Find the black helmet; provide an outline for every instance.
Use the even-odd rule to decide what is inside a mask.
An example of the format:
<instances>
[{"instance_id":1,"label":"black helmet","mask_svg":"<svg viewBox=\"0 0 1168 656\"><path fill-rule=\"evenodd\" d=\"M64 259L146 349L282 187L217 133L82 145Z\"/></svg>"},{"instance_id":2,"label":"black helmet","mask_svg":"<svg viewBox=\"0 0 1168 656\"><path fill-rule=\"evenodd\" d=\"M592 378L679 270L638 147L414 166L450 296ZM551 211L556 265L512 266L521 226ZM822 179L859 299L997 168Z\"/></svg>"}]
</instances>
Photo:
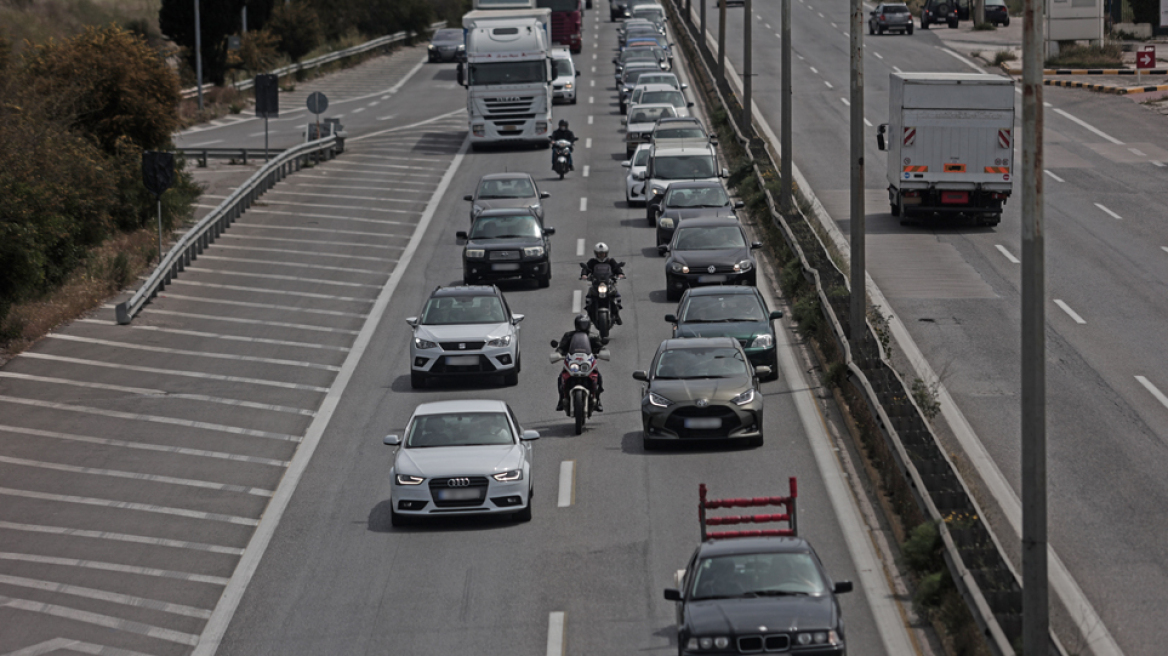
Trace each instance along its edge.
<instances>
[{"instance_id":1,"label":"black helmet","mask_svg":"<svg viewBox=\"0 0 1168 656\"><path fill-rule=\"evenodd\" d=\"M575 317L575 329L579 332L588 332L591 327L591 323L587 314L581 313Z\"/></svg>"},{"instance_id":2,"label":"black helmet","mask_svg":"<svg viewBox=\"0 0 1168 656\"><path fill-rule=\"evenodd\" d=\"M567 129L569 124L567 120L563 119L561 119L558 124L561 129Z\"/></svg>"}]
</instances>

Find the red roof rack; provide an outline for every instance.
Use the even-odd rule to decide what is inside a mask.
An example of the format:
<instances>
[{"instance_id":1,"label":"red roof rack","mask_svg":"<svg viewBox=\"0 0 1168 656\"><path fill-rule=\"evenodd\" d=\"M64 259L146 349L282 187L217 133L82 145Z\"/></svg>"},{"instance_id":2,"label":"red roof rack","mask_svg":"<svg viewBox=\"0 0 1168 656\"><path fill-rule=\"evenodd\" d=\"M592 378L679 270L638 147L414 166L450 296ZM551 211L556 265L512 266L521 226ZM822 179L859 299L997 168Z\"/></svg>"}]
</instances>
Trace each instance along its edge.
<instances>
[{"instance_id":1,"label":"red roof rack","mask_svg":"<svg viewBox=\"0 0 1168 656\"><path fill-rule=\"evenodd\" d=\"M797 533L796 504L797 494L797 477L789 477L789 496L781 497L770 497L707 499L707 488L705 484L700 484L699 491L700 498L699 511L702 541L717 539L748 537L795 537ZM707 517L706 511L712 509L739 507L780 506L786 507L786 512L781 514L766 514L731 516ZM707 526L768 523L772 522L787 522L788 529L763 529L708 532Z\"/></svg>"}]
</instances>

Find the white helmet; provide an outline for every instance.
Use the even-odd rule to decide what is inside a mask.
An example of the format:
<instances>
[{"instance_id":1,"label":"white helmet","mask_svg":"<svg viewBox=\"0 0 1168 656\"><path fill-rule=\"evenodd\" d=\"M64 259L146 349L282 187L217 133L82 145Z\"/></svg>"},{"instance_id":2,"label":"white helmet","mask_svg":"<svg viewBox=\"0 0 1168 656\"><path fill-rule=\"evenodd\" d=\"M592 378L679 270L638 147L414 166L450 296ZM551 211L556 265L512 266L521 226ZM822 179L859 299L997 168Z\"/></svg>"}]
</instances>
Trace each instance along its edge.
<instances>
[{"instance_id":1,"label":"white helmet","mask_svg":"<svg viewBox=\"0 0 1168 656\"><path fill-rule=\"evenodd\" d=\"M603 262L607 260L609 248L604 242L598 242L594 248L594 255L598 261Z\"/></svg>"}]
</instances>

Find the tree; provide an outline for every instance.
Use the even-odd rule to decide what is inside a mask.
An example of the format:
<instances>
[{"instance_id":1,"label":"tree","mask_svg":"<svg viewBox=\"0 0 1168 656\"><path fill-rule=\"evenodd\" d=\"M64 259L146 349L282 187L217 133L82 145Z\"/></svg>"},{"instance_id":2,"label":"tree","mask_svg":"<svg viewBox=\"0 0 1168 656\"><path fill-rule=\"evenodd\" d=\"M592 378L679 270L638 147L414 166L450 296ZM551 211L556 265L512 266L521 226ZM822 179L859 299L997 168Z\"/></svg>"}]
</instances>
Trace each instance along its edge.
<instances>
[{"instance_id":1,"label":"tree","mask_svg":"<svg viewBox=\"0 0 1168 656\"><path fill-rule=\"evenodd\" d=\"M311 6L304 2L284 3L276 7L267 23L267 29L279 38L279 48L293 60L297 62L319 45L321 38L321 29L317 13Z\"/></svg>"},{"instance_id":2,"label":"tree","mask_svg":"<svg viewBox=\"0 0 1168 656\"><path fill-rule=\"evenodd\" d=\"M227 68L227 36L238 32L241 28L241 10L245 0L162 0L159 15L159 26L162 33L186 49L186 56L192 70L196 69L195 54L194 1L200 2L201 43L204 80L219 85L223 84Z\"/></svg>"}]
</instances>

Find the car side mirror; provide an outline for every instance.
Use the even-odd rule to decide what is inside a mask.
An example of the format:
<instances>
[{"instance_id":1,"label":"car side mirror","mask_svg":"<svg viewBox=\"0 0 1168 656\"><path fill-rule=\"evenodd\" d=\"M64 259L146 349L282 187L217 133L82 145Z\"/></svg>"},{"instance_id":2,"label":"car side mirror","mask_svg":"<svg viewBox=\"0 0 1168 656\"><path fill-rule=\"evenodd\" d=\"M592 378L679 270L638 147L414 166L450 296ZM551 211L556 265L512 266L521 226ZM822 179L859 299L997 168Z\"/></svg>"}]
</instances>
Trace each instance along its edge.
<instances>
[{"instance_id":1,"label":"car side mirror","mask_svg":"<svg viewBox=\"0 0 1168 656\"><path fill-rule=\"evenodd\" d=\"M657 248L659 255L663 255L668 252L668 246L663 244L658 246Z\"/></svg>"},{"instance_id":2,"label":"car side mirror","mask_svg":"<svg viewBox=\"0 0 1168 656\"><path fill-rule=\"evenodd\" d=\"M776 310L770 312L769 317L770 320L775 320L780 319L784 316L782 311Z\"/></svg>"},{"instance_id":3,"label":"car side mirror","mask_svg":"<svg viewBox=\"0 0 1168 656\"><path fill-rule=\"evenodd\" d=\"M580 77L581 75L581 71L576 71L575 74L576 77Z\"/></svg>"},{"instance_id":4,"label":"car side mirror","mask_svg":"<svg viewBox=\"0 0 1168 656\"><path fill-rule=\"evenodd\" d=\"M556 230L554 227L548 227L544 228L544 234L548 236L551 236L555 234Z\"/></svg>"},{"instance_id":5,"label":"car side mirror","mask_svg":"<svg viewBox=\"0 0 1168 656\"><path fill-rule=\"evenodd\" d=\"M553 348L558 348L559 345L558 341L554 339L550 341L550 346Z\"/></svg>"},{"instance_id":6,"label":"car side mirror","mask_svg":"<svg viewBox=\"0 0 1168 656\"><path fill-rule=\"evenodd\" d=\"M642 370L638 370L633 372L632 377L636 380L644 382L648 382L648 376L646 371Z\"/></svg>"},{"instance_id":7,"label":"car side mirror","mask_svg":"<svg viewBox=\"0 0 1168 656\"><path fill-rule=\"evenodd\" d=\"M622 161L620 165L624 168L630 168L631 166L631 161L629 160L624 160L626 161Z\"/></svg>"},{"instance_id":8,"label":"car side mirror","mask_svg":"<svg viewBox=\"0 0 1168 656\"><path fill-rule=\"evenodd\" d=\"M512 325L516 325L524 320L525 316L524 314L512 314ZM781 317L781 312L780 315Z\"/></svg>"},{"instance_id":9,"label":"car side mirror","mask_svg":"<svg viewBox=\"0 0 1168 656\"><path fill-rule=\"evenodd\" d=\"M397 435L392 434L386 435L383 439L383 444L390 446L396 446L400 445L401 441L400 437Z\"/></svg>"},{"instance_id":10,"label":"car side mirror","mask_svg":"<svg viewBox=\"0 0 1168 656\"><path fill-rule=\"evenodd\" d=\"M883 124L878 127L877 134L877 143L879 151L885 151L886 149L885 135L887 127L887 124Z\"/></svg>"},{"instance_id":11,"label":"car side mirror","mask_svg":"<svg viewBox=\"0 0 1168 656\"><path fill-rule=\"evenodd\" d=\"M468 235L466 231L457 231L456 234L456 239L463 240L464 240L468 239Z\"/></svg>"},{"instance_id":12,"label":"car side mirror","mask_svg":"<svg viewBox=\"0 0 1168 656\"><path fill-rule=\"evenodd\" d=\"M682 601L682 597L680 591L676 589L664 589L664 599L670 601L674 601L678 602Z\"/></svg>"},{"instance_id":13,"label":"car side mirror","mask_svg":"<svg viewBox=\"0 0 1168 656\"><path fill-rule=\"evenodd\" d=\"M772 371L770 366L763 365L755 368L755 374L760 377L765 378L771 375Z\"/></svg>"},{"instance_id":14,"label":"car side mirror","mask_svg":"<svg viewBox=\"0 0 1168 656\"><path fill-rule=\"evenodd\" d=\"M763 246L762 242L761 242L756 241L751 243L751 250L755 250L760 248Z\"/></svg>"},{"instance_id":15,"label":"car side mirror","mask_svg":"<svg viewBox=\"0 0 1168 656\"><path fill-rule=\"evenodd\" d=\"M735 201L733 205L734 209L741 209L745 207L745 203L742 201Z\"/></svg>"},{"instance_id":16,"label":"car side mirror","mask_svg":"<svg viewBox=\"0 0 1168 656\"><path fill-rule=\"evenodd\" d=\"M540 438L539 432L534 430L524 430L521 435L520 439L524 441L530 441L535 440Z\"/></svg>"},{"instance_id":17,"label":"car side mirror","mask_svg":"<svg viewBox=\"0 0 1168 656\"><path fill-rule=\"evenodd\" d=\"M639 171L634 174L634 179L639 181L643 181L645 178L645 172L643 171Z\"/></svg>"},{"instance_id":18,"label":"car side mirror","mask_svg":"<svg viewBox=\"0 0 1168 656\"><path fill-rule=\"evenodd\" d=\"M851 592L853 591L853 583L850 581L839 581L834 583L833 592L837 594L841 594Z\"/></svg>"},{"instance_id":19,"label":"car side mirror","mask_svg":"<svg viewBox=\"0 0 1168 656\"><path fill-rule=\"evenodd\" d=\"M610 350L602 348L596 355L597 358L601 360L609 361L611 357Z\"/></svg>"},{"instance_id":20,"label":"car side mirror","mask_svg":"<svg viewBox=\"0 0 1168 656\"><path fill-rule=\"evenodd\" d=\"M689 88L689 85L686 83L681 83L680 87L683 91L684 90Z\"/></svg>"},{"instance_id":21,"label":"car side mirror","mask_svg":"<svg viewBox=\"0 0 1168 656\"><path fill-rule=\"evenodd\" d=\"M465 69L464 65L460 62L457 66L456 72L456 76L458 85L462 86L466 86L465 75Z\"/></svg>"},{"instance_id":22,"label":"car side mirror","mask_svg":"<svg viewBox=\"0 0 1168 656\"><path fill-rule=\"evenodd\" d=\"M543 191L545 192L540 192L539 197L542 199L546 199L551 197L551 196L550 192Z\"/></svg>"},{"instance_id":23,"label":"car side mirror","mask_svg":"<svg viewBox=\"0 0 1168 656\"><path fill-rule=\"evenodd\" d=\"M721 172L721 177L724 178L728 179L730 177L730 173L728 169L729 168L723 168Z\"/></svg>"},{"instance_id":24,"label":"car side mirror","mask_svg":"<svg viewBox=\"0 0 1168 656\"><path fill-rule=\"evenodd\" d=\"M667 314L664 318L665 321L671 323L677 323L678 320L675 314Z\"/></svg>"},{"instance_id":25,"label":"car side mirror","mask_svg":"<svg viewBox=\"0 0 1168 656\"><path fill-rule=\"evenodd\" d=\"M694 107L696 103L692 102L687 102L686 106L689 107Z\"/></svg>"},{"instance_id":26,"label":"car side mirror","mask_svg":"<svg viewBox=\"0 0 1168 656\"><path fill-rule=\"evenodd\" d=\"M418 317L406 317L405 322L412 327L417 327L418 323Z\"/></svg>"},{"instance_id":27,"label":"car side mirror","mask_svg":"<svg viewBox=\"0 0 1168 656\"><path fill-rule=\"evenodd\" d=\"M463 197L464 201L473 202L474 198L473 194L468 194Z\"/></svg>"}]
</instances>

